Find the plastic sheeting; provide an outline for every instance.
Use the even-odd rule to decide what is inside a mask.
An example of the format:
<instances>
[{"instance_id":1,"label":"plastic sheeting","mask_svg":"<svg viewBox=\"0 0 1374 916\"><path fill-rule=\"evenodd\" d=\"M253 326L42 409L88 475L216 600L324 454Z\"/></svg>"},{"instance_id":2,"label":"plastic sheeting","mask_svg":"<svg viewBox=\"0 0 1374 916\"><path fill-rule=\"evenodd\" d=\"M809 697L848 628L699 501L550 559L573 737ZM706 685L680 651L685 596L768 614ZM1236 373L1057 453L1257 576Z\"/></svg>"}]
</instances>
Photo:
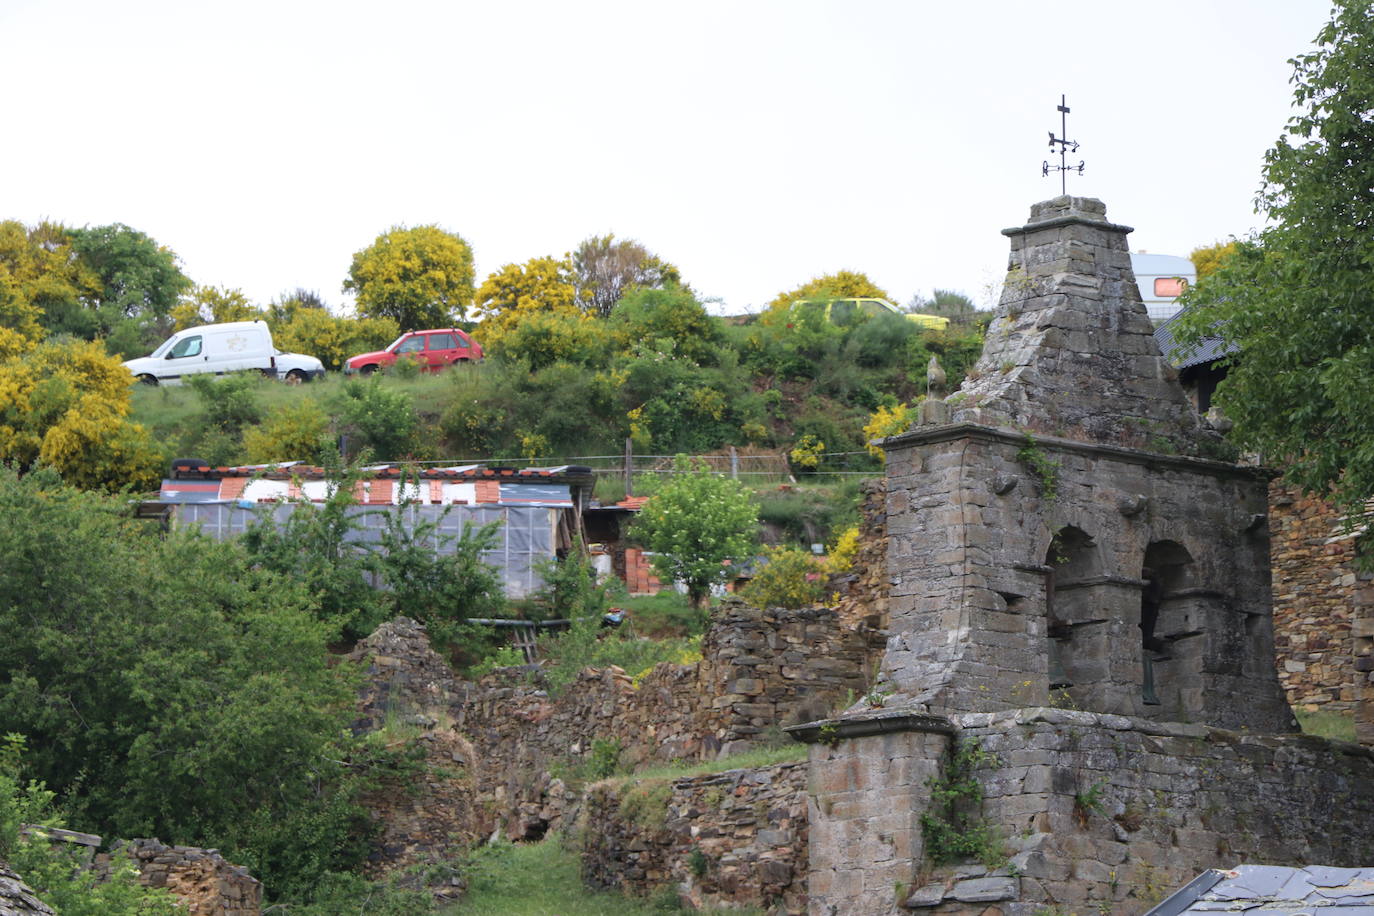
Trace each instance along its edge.
<instances>
[{"instance_id":1,"label":"plastic sheeting","mask_svg":"<svg viewBox=\"0 0 1374 916\"><path fill-rule=\"evenodd\" d=\"M544 584L536 565L555 556L556 530L560 509L544 506L459 506L411 505L391 508L354 507L349 510L359 524L350 532L349 540L368 549L377 549L390 512L400 512L403 522L413 531L422 521L438 525L430 545L440 554L453 553L455 542L466 529L497 523L494 547L483 553L483 560L498 570L504 582L507 597L524 598ZM244 504L243 503L182 503L175 507L179 524L198 525L206 536L222 539L243 534L258 519L273 519L279 524L284 522L296 508L290 503Z\"/></svg>"}]
</instances>

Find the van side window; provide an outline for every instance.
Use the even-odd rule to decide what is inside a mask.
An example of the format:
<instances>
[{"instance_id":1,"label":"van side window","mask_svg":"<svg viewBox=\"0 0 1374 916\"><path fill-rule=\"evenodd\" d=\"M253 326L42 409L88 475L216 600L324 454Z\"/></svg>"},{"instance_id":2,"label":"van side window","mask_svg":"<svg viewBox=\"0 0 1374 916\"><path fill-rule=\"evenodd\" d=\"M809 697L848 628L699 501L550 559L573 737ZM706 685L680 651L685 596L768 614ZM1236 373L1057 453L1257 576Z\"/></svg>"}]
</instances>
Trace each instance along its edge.
<instances>
[{"instance_id":1,"label":"van side window","mask_svg":"<svg viewBox=\"0 0 1374 916\"><path fill-rule=\"evenodd\" d=\"M167 358L171 359L195 356L201 354L202 344L202 339L199 335L181 339L172 349Z\"/></svg>"}]
</instances>

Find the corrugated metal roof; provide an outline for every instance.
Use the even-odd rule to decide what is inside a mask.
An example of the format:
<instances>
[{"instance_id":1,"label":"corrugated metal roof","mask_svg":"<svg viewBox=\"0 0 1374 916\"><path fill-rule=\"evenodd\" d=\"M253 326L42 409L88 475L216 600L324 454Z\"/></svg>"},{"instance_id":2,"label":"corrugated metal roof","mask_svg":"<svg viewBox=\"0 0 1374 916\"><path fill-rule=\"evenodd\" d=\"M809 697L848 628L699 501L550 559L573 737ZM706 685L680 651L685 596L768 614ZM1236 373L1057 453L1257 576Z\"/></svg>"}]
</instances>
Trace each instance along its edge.
<instances>
[{"instance_id":1,"label":"corrugated metal roof","mask_svg":"<svg viewBox=\"0 0 1374 916\"><path fill-rule=\"evenodd\" d=\"M1193 351L1184 356L1185 350L1175 339L1174 334L1175 323L1188 311L1184 310L1175 315L1155 329L1154 338L1164 356L1175 368L1184 369L1212 362L1231 354L1240 352L1238 346L1225 344L1221 337L1205 337Z\"/></svg>"},{"instance_id":2,"label":"corrugated metal roof","mask_svg":"<svg viewBox=\"0 0 1374 916\"><path fill-rule=\"evenodd\" d=\"M1262 914L1266 916L1311 916L1314 907L1321 907L1322 916L1374 916L1374 868L1343 868L1324 866L1292 867L1278 866L1241 865L1231 870L1209 870L1149 911L1145 916L1180 916L1184 914L1209 914L1222 911Z\"/></svg>"}]
</instances>

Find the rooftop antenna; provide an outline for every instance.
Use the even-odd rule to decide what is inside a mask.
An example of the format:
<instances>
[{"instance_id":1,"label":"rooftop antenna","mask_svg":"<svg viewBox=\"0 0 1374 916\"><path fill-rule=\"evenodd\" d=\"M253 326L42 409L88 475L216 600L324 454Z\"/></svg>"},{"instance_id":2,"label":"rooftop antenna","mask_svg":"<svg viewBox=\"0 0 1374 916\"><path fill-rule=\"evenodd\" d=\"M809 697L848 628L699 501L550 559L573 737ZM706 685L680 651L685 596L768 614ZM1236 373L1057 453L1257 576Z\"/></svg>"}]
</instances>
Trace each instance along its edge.
<instances>
[{"instance_id":1,"label":"rooftop antenna","mask_svg":"<svg viewBox=\"0 0 1374 916\"><path fill-rule=\"evenodd\" d=\"M1061 93L1061 102L1057 109L1061 114L1061 137L1057 138L1053 132L1049 133L1049 149L1054 150L1057 146L1061 161L1059 165L1051 165L1048 160L1044 161L1042 168L1042 176L1048 176L1052 170L1061 173L1061 194L1067 194L1066 181L1066 173L1072 171L1082 174L1085 166L1082 160L1075 166L1068 165L1066 157L1069 152L1077 152L1079 145L1077 141L1071 141L1066 138L1067 130L1066 126L1067 114L1071 111L1066 102L1066 97Z\"/></svg>"}]
</instances>

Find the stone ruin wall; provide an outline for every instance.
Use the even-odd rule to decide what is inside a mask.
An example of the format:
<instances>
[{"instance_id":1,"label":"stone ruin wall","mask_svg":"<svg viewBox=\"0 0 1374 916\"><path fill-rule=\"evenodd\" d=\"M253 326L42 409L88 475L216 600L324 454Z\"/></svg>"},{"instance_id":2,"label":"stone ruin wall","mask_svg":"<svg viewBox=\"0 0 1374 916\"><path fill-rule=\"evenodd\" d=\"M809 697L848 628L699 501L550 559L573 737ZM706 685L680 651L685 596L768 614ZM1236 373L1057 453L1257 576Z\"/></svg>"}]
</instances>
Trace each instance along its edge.
<instances>
[{"instance_id":1,"label":"stone ruin wall","mask_svg":"<svg viewBox=\"0 0 1374 916\"><path fill-rule=\"evenodd\" d=\"M123 851L140 871L140 882L146 886L167 889L190 916L260 916L262 901L262 885L251 876L245 867L233 865L224 859L217 850L182 846L169 846L154 838L132 840L116 846L114 852ZM95 869L107 872L113 861L110 853L95 856Z\"/></svg>"},{"instance_id":2,"label":"stone ruin wall","mask_svg":"<svg viewBox=\"0 0 1374 916\"><path fill-rule=\"evenodd\" d=\"M677 779L662 787L631 778L605 781L590 788L578 828L583 838L582 871L584 883L595 888L615 888L639 896L652 896L665 887L675 887L680 901L692 907L753 907L791 916L806 913L807 829L807 763L798 762ZM635 808L635 794L648 801Z\"/></svg>"},{"instance_id":3,"label":"stone ruin wall","mask_svg":"<svg viewBox=\"0 0 1374 916\"><path fill-rule=\"evenodd\" d=\"M1005 899L1035 906L1096 909L1113 913L1141 913L1207 868L1238 864L1319 864L1341 867L1364 866L1374 858L1374 753L1356 745L1308 737L1255 735L1199 726L1055 709L1028 709L960 716L960 740L976 741L995 761L977 773L985 793L984 816L1012 846L1016 896ZM961 903L951 899L928 908L939 913L963 912Z\"/></svg>"},{"instance_id":4,"label":"stone ruin wall","mask_svg":"<svg viewBox=\"0 0 1374 916\"><path fill-rule=\"evenodd\" d=\"M835 611L825 608L759 610L729 599L715 613L703 641L703 661L693 665L660 664L637 684L620 669L586 670L556 699L538 686L521 682L519 668L489 676L470 693L458 726L472 741L481 766L477 779L478 795L493 799L512 837L537 836L555 824L571 800L555 771L588 760L597 741L618 741L622 766L712 759L781 737L778 728L828 714L864 692L882 641L878 632L846 629Z\"/></svg>"},{"instance_id":5,"label":"stone ruin wall","mask_svg":"<svg viewBox=\"0 0 1374 916\"><path fill-rule=\"evenodd\" d=\"M53 916L53 910L35 895L32 888L27 885L18 874L13 871L5 861L0 860L0 916Z\"/></svg>"},{"instance_id":6,"label":"stone ruin wall","mask_svg":"<svg viewBox=\"0 0 1374 916\"><path fill-rule=\"evenodd\" d=\"M353 729L356 734L381 732L390 745L412 744L420 750L423 766L406 786L386 786L362 799L381 829L364 869L369 877L377 878L421 867L426 868L426 887L439 903L458 897L464 888L460 875L431 868L463 854L491 831L495 821L490 812L478 802L474 776L481 761L458 729L470 689L430 647L424 626L409 618L398 618L382 625L349 655L365 672Z\"/></svg>"},{"instance_id":7,"label":"stone ruin wall","mask_svg":"<svg viewBox=\"0 0 1374 916\"><path fill-rule=\"evenodd\" d=\"M1279 676L1291 703L1299 707L1358 712L1363 732L1360 740L1374 745L1374 577L1355 568L1356 538L1344 530L1340 516L1330 504L1276 481L1270 488L1270 519L1274 590L1274 610Z\"/></svg>"},{"instance_id":8,"label":"stone ruin wall","mask_svg":"<svg viewBox=\"0 0 1374 916\"><path fill-rule=\"evenodd\" d=\"M849 572L832 578L828 590L840 596L835 608L843 627L850 629L865 627L871 631L887 630L889 582L887 570L887 533L886 480L880 477L866 480L862 484L860 510L860 543Z\"/></svg>"}]
</instances>

